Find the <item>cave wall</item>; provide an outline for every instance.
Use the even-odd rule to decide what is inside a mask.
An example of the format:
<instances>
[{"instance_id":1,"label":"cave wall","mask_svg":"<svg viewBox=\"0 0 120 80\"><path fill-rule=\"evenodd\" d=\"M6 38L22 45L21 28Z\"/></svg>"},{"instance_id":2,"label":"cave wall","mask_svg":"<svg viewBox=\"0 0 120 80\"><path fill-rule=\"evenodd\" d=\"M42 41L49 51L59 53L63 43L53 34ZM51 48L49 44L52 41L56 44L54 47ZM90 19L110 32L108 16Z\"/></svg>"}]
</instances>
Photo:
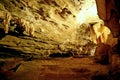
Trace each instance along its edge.
<instances>
[{"instance_id":1,"label":"cave wall","mask_svg":"<svg viewBox=\"0 0 120 80\"><path fill-rule=\"evenodd\" d=\"M90 36L86 34L89 34L89 31L88 26L79 26L86 21L89 22L96 21L94 20L99 19L95 12L94 14L96 15L91 18L92 12L90 16L87 16L88 12L86 12L91 10L88 8L93 6L95 9L94 3L96 2L93 0L33 0L0 0L0 13L5 12L6 12L10 13L12 17L11 22L10 24L17 18L22 18L26 21L33 24L34 30L35 28L34 37L29 36L26 32L23 32L24 35L23 35L14 30L16 30L15 25L10 25L9 26L9 33L5 35L2 35L3 30L4 26L2 20L2 16L1 19L0 29L1 33L2 33L0 36L1 36L0 45L2 50L1 51L3 54L6 49L10 49L11 50L10 54L11 53L15 50L15 53L18 53L20 51L22 54L20 55L24 55L24 53L33 54L42 56L43 54L48 55L52 53L77 53L81 47L81 46L87 48L83 45L86 45L91 42ZM83 30L88 30L88 32ZM85 10L82 12L80 11ZM85 17L82 16L84 15ZM10 52L5 52L8 53Z\"/></svg>"},{"instance_id":2,"label":"cave wall","mask_svg":"<svg viewBox=\"0 0 120 80\"><path fill-rule=\"evenodd\" d=\"M5 18L3 17L0 18L0 30L2 34L0 34L0 45L1 51L4 55L4 50L5 51L10 48L10 51L5 53L12 53L15 49L15 54L20 52L22 56L25 53L36 55L46 55L46 56L52 53L61 53L88 54L93 51L93 54L97 45L92 41L91 36L90 30L91 24L93 25L100 21L100 18L104 20L100 15L98 17L95 2L94 0L33 0L1 0L0 3L0 12L2 15L5 11L6 12L10 13L12 17L9 27L9 33L4 35L3 28L4 28L3 21L1 21ZM27 22L32 23L35 30L34 32L34 36L32 37L25 33L27 32L23 32L23 34L17 32L16 30L16 26L12 25L14 21L17 18L21 18L25 20ZM101 14L99 10L99 6L98 9L98 14ZM112 44L114 45L113 42L115 41L111 41ZM94 35L97 36L96 32ZM98 3L100 2L95 1Z\"/></svg>"},{"instance_id":3,"label":"cave wall","mask_svg":"<svg viewBox=\"0 0 120 80\"><path fill-rule=\"evenodd\" d=\"M106 61L107 65L109 62L109 67L110 69L109 74L111 74L111 76L115 76L119 74L120 73L119 68L120 70L120 63L119 65L120 57L120 46L119 48L120 44L119 42L120 40L120 36L119 38L120 34L120 3L119 5L120 1L118 0L96 0L98 13L99 17L103 20L104 20L106 27L107 25L109 29L110 28L112 34L111 35L115 38L117 39L117 44L115 46L111 47L109 45L101 44L100 43L99 47L97 47L95 55L96 53L97 57L96 60L101 63L105 63ZM109 41L112 41L112 40L109 36ZM112 42L108 42L110 43Z\"/></svg>"},{"instance_id":4,"label":"cave wall","mask_svg":"<svg viewBox=\"0 0 120 80\"><path fill-rule=\"evenodd\" d=\"M120 33L119 34L120 30L120 25L119 21L120 15L120 7L119 9L120 5L119 6L120 1L118 0L96 0L98 13L99 17L103 20L104 20L106 26L108 26L112 32L113 37L118 37Z\"/></svg>"}]
</instances>

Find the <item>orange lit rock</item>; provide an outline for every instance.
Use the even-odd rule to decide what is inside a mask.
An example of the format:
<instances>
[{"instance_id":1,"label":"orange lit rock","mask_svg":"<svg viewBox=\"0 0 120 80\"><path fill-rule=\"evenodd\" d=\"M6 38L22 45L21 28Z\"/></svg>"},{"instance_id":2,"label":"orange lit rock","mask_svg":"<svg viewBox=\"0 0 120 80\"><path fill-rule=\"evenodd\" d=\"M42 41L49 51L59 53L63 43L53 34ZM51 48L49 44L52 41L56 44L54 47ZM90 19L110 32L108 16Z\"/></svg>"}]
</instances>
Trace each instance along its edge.
<instances>
[{"instance_id":1,"label":"orange lit rock","mask_svg":"<svg viewBox=\"0 0 120 80\"><path fill-rule=\"evenodd\" d=\"M96 49L95 55L96 59L96 62L100 62L102 64L107 64L109 61L109 54L110 46L102 43L100 44L99 45Z\"/></svg>"},{"instance_id":2,"label":"orange lit rock","mask_svg":"<svg viewBox=\"0 0 120 80\"><path fill-rule=\"evenodd\" d=\"M98 44L99 43L106 43L106 42L108 38L109 33L110 35L110 29L102 24L98 22L99 23L94 24L92 28L90 28L91 30L90 29L91 33L91 37L94 43Z\"/></svg>"},{"instance_id":3,"label":"orange lit rock","mask_svg":"<svg viewBox=\"0 0 120 80\"><path fill-rule=\"evenodd\" d=\"M9 12L5 11L0 11L0 18L3 18L3 22L4 28L5 33L8 33L9 26L11 18L11 14Z\"/></svg>"},{"instance_id":4,"label":"orange lit rock","mask_svg":"<svg viewBox=\"0 0 120 80\"><path fill-rule=\"evenodd\" d=\"M119 14L119 6L116 4L119 3L119 0L116 0L116 3L115 0L96 0L98 13L99 17L105 21L105 25L109 27L111 30L113 37L118 37L120 33L119 34L120 30L119 17L120 12Z\"/></svg>"}]
</instances>

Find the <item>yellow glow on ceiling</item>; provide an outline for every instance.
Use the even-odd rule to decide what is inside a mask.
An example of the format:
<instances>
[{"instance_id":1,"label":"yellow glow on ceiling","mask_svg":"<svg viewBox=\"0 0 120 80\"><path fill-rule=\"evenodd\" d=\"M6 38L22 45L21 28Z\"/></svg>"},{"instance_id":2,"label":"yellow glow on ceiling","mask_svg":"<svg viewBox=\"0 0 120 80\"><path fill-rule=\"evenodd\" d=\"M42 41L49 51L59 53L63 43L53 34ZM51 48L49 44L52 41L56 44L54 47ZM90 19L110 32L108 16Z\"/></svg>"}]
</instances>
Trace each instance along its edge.
<instances>
[{"instance_id":1,"label":"yellow glow on ceiling","mask_svg":"<svg viewBox=\"0 0 120 80\"><path fill-rule=\"evenodd\" d=\"M91 22L97 19L99 19L97 13L96 2L94 1L93 3L93 0L91 1L85 0L86 2L82 7L82 11L81 9L76 18L76 23L81 24L85 22ZM88 2L87 3L87 1L88 1Z\"/></svg>"}]
</instances>

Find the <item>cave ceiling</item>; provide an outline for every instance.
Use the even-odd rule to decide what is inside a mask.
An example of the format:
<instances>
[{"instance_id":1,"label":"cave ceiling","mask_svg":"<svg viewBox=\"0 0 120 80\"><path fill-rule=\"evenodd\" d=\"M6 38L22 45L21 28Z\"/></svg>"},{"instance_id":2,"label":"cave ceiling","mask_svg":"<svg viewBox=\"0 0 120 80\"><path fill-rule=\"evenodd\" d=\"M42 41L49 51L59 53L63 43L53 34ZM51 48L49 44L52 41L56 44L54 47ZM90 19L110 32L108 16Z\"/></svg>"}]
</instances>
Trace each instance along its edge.
<instances>
[{"instance_id":1,"label":"cave ceiling","mask_svg":"<svg viewBox=\"0 0 120 80\"><path fill-rule=\"evenodd\" d=\"M45 54L47 55L51 53L55 53L59 52L62 53L68 51L75 52L73 51L80 50L77 48L85 48L89 46L86 44L94 45L90 37L90 30L88 29L89 25L86 24L91 23L95 23L100 20L100 19L97 14L96 2L93 0L0 0L0 14L4 14L5 11L11 15L11 19L8 32L8 35L1 37L0 43L1 47L4 48L4 46L11 49L21 51L27 53L41 54ZM14 24L17 19L18 19L22 20L17 22L25 27L25 32L19 28L15 28L17 27ZM0 16L1 18L0 28L3 28L2 19L3 18L4 20L4 17ZM21 35L22 32L25 35ZM93 46L93 50L94 48L96 46ZM2 36L2 34L0 35L1 36ZM31 36L32 34L32 38Z\"/></svg>"}]
</instances>

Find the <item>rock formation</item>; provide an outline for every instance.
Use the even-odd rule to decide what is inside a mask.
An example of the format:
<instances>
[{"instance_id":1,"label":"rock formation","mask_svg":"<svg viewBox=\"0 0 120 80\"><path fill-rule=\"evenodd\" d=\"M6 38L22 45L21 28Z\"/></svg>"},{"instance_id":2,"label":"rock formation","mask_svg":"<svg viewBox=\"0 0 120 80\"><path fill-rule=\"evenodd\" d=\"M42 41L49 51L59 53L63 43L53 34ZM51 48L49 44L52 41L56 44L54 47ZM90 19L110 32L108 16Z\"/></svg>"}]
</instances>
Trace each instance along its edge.
<instances>
[{"instance_id":1,"label":"rock formation","mask_svg":"<svg viewBox=\"0 0 120 80\"><path fill-rule=\"evenodd\" d=\"M62 54L70 53L71 55L82 54L93 55L95 51L96 44L100 43L104 43L111 46L112 47L117 44L117 39L113 39L114 35L114 30L110 27L106 27L106 24L105 19L100 16L100 18L98 17L97 12L96 5L94 0L79 0L81 1L75 0L38 0L28 0L30 1L22 0L4 0L0 1L0 11L9 13L11 17L10 17L6 15L1 16L1 20L0 24L1 34L2 36L0 42L0 47L4 50L0 50L3 54L5 49L9 49L12 51L14 51L20 55L32 55L38 57L44 56L48 56L51 54L57 53ZM6 36L3 36L3 27L6 33L8 33ZM3 21L2 20L6 21L6 23L2 25ZM100 11L98 7L98 13L100 14ZM102 19L105 21L101 23ZM10 52L5 52L5 53L9 53ZM104 22L105 22L105 25L104 26ZM20 53L17 52L21 51L20 52ZM113 36L110 35L112 34Z\"/></svg>"},{"instance_id":2,"label":"rock formation","mask_svg":"<svg viewBox=\"0 0 120 80\"><path fill-rule=\"evenodd\" d=\"M50 80L61 78L61 75L66 80L70 79L71 80L77 79L90 80L96 80L100 79L103 80L107 80L111 79L114 80L119 80L120 58L119 51L120 53L120 42L119 38L120 32L120 9L119 0L0 0L0 80L7 80L8 77L10 80L27 79L27 80L50 79L49 77L54 77ZM70 57L66 58L55 59L51 60L51 57ZM110 63L110 65L100 65L103 64L107 64ZM98 65L96 62L102 63ZM36 76L33 76L35 72ZM96 7L97 4L97 9Z\"/></svg>"},{"instance_id":3,"label":"rock formation","mask_svg":"<svg viewBox=\"0 0 120 80\"><path fill-rule=\"evenodd\" d=\"M8 27L5 27L5 33L9 33L4 37L1 37L0 44L1 44L1 48L5 48L4 45L8 46L7 48L9 48L15 50L20 51L27 53L41 55L45 54L48 55L52 53L66 53L70 52L71 53L75 52L78 53L79 49L76 50L77 47L75 46L79 45L83 47L85 45L89 44L91 41L89 34L89 31L88 26L81 27L79 26L82 26L82 23L88 23L88 24L95 21L97 22L99 18L98 17L96 12L94 13L91 12L91 15L88 15L88 11L89 13L94 7L95 9L95 1L93 0L79 0L81 1L73 0L38 0L40 1L36 0L16 0L4 0L0 1L0 11L9 12L11 16L11 18L6 25L7 26L9 26L9 30ZM4 26L1 22L1 30L2 30ZM92 17L94 18L90 18L92 14L96 14ZM85 17L81 16L84 15L85 15ZM76 30L79 29L80 31ZM10 24L10 25L7 24L11 23ZM29 37L32 36L34 37ZM10 45L9 43L10 41Z\"/></svg>"}]
</instances>

